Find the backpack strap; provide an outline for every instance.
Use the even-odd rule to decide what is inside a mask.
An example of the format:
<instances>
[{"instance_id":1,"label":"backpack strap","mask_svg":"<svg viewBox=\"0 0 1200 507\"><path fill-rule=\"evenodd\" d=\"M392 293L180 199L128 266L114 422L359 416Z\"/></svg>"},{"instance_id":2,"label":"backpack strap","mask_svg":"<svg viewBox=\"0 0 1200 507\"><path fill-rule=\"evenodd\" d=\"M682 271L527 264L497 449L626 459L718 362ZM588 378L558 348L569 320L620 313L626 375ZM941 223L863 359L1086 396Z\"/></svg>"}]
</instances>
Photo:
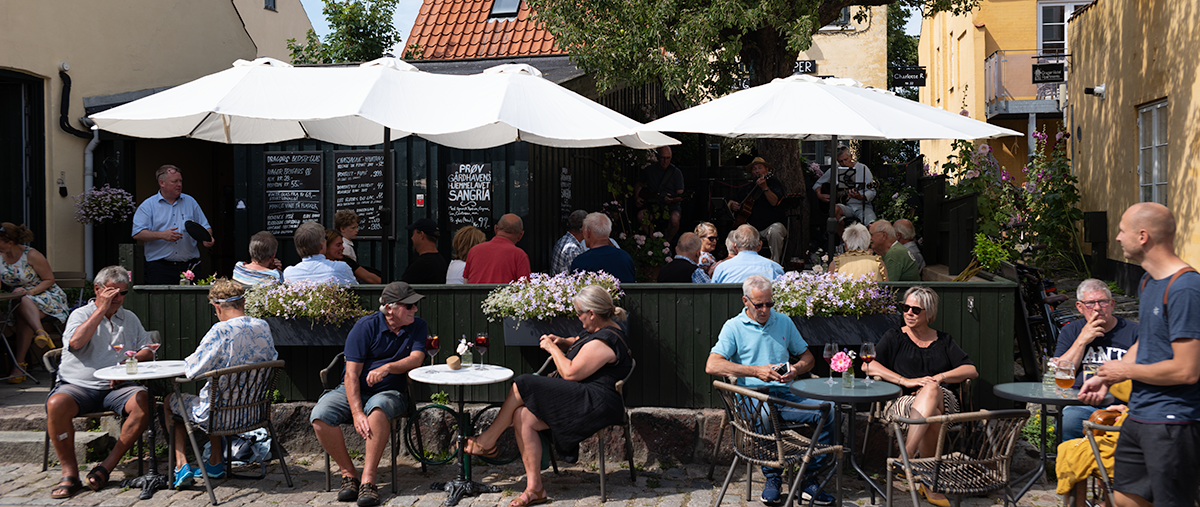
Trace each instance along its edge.
<instances>
[{"instance_id":1,"label":"backpack strap","mask_svg":"<svg viewBox=\"0 0 1200 507\"><path fill-rule=\"evenodd\" d=\"M1171 277L1165 290L1164 291L1163 300L1163 304L1164 314L1165 314L1167 307L1169 290L1171 285L1177 279L1184 274L1188 272L1197 272L1197 270L1190 266L1186 266L1188 267L1183 268L1178 271Z\"/></svg>"}]
</instances>

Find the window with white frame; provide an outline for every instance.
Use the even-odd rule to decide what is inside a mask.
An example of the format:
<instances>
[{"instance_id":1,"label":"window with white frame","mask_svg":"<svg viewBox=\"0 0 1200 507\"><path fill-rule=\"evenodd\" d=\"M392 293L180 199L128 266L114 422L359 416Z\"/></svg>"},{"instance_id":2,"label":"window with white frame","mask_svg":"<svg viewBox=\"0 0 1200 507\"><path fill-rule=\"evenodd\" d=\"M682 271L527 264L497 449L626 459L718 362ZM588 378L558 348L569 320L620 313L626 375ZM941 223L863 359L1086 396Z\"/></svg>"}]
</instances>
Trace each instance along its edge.
<instances>
[{"instance_id":1,"label":"window with white frame","mask_svg":"<svg viewBox=\"0 0 1200 507\"><path fill-rule=\"evenodd\" d=\"M1043 0L1038 2L1038 49L1041 54L1067 54L1067 22L1073 12L1077 9L1086 6L1089 2L1058 0Z\"/></svg>"},{"instance_id":2,"label":"window with white frame","mask_svg":"<svg viewBox=\"0 0 1200 507\"><path fill-rule=\"evenodd\" d=\"M1138 166L1141 202L1156 202L1167 206L1168 188L1168 155L1167 146L1168 142L1167 123L1168 102L1163 100L1138 108L1138 144L1139 161Z\"/></svg>"},{"instance_id":3,"label":"window with white frame","mask_svg":"<svg viewBox=\"0 0 1200 507\"><path fill-rule=\"evenodd\" d=\"M843 7L840 12L838 18L833 22L822 27L821 30L850 30L854 28L851 25L851 16L850 7Z\"/></svg>"}]
</instances>

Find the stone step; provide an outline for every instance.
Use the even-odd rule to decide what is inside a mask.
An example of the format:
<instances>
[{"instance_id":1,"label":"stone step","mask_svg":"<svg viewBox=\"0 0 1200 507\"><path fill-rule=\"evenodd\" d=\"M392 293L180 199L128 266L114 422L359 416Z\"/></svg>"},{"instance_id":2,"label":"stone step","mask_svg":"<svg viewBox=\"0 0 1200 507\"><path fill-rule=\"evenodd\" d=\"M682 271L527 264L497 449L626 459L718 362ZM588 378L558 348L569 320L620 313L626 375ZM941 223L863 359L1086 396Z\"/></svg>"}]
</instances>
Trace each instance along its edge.
<instances>
[{"instance_id":1,"label":"stone step","mask_svg":"<svg viewBox=\"0 0 1200 507\"><path fill-rule=\"evenodd\" d=\"M7 463L41 463L43 458L44 433L39 431L0 431L0 462ZM74 441L76 455L82 463L85 459L88 446L106 448L111 445L111 437L105 432L76 432ZM50 453L52 462L55 458L51 448Z\"/></svg>"}]
</instances>

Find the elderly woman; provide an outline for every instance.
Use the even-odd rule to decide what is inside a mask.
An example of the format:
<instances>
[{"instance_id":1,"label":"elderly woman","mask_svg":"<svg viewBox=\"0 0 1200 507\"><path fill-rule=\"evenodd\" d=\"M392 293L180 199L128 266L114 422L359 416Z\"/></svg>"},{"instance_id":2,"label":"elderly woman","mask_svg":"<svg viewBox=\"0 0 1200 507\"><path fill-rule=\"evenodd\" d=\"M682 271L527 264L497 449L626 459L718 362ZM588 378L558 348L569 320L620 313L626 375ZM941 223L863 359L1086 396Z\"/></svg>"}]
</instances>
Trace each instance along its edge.
<instances>
[{"instance_id":1,"label":"elderly woman","mask_svg":"<svg viewBox=\"0 0 1200 507\"><path fill-rule=\"evenodd\" d=\"M345 256L345 245L342 234L338 230L326 229L326 246L325 255L327 259L334 261L341 261L347 264L353 273L357 281L366 284L380 284L382 279L379 273L374 272L369 268L359 265L356 260Z\"/></svg>"},{"instance_id":2,"label":"elderly woman","mask_svg":"<svg viewBox=\"0 0 1200 507\"><path fill-rule=\"evenodd\" d=\"M446 284L465 284L466 280L463 274L465 267L465 260L470 249L486 240L485 234L480 230L473 226L464 226L455 232L452 242L452 246L454 251L453 258L449 264L447 271L446 280Z\"/></svg>"},{"instance_id":3,"label":"elderly woman","mask_svg":"<svg viewBox=\"0 0 1200 507\"><path fill-rule=\"evenodd\" d=\"M277 252L278 243L275 237L269 231L260 231L251 237L249 247L251 262L245 263L240 261L235 264L233 275L233 280L248 287L266 283L280 282L282 265L275 256Z\"/></svg>"},{"instance_id":4,"label":"elderly woman","mask_svg":"<svg viewBox=\"0 0 1200 507\"><path fill-rule=\"evenodd\" d=\"M881 257L870 250L871 236L867 228L860 223L855 223L845 228L842 235L846 248L846 253L835 256L829 267L831 273L837 272L859 277L866 275L873 281L879 282L888 280L886 268Z\"/></svg>"},{"instance_id":5,"label":"elderly woman","mask_svg":"<svg viewBox=\"0 0 1200 507\"><path fill-rule=\"evenodd\" d=\"M716 263L715 254L719 238L716 226L710 222L700 222L693 231L701 240L701 250L698 264L707 271Z\"/></svg>"},{"instance_id":6,"label":"elderly woman","mask_svg":"<svg viewBox=\"0 0 1200 507\"><path fill-rule=\"evenodd\" d=\"M33 233L24 226L6 222L0 225L0 282L11 287L14 293L23 294L17 314L17 330L15 346L13 351L21 368L28 368L28 364L24 361L35 335L39 346L50 347L55 346L41 323L43 318L52 317L62 322L66 322L68 305L65 293L56 285L53 272L47 260L41 253L26 245L33 240ZM9 375L8 384L22 383L26 378L15 366Z\"/></svg>"},{"instance_id":7,"label":"elderly woman","mask_svg":"<svg viewBox=\"0 0 1200 507\"><path fill-rule=\"evenodd\" d=\"M245 286L222 277L211 286L208 296L219 322L212 326L192 354L185 359L185 372L187 377L192 378L204 373L224 368L278 359L268 324L263 320L245 316ZM200 470L191 468L186 459L185 428L180 417L186 417L195 424L204 424L209 420L209 385L205 384L198 396L185 393L179 396L168 394L163 407L167 420L172 420L173 414L179 414L174 420L175 459L178 466L175 470L173 484L176 489L192 484L193 476L202 476ZM212 451L205 467L209 478L221 478L225 473L222 458L220 437L210 437Z\"/></svg>"},{"instance_id":8,"label":"elderly woman","mask_svg":"<svg viewBox=\"0 0 1200 507\"><path fill-rule=\"evenodd\" d=\"M876 362L870 368L871 374L902 387L905 395L888 403L884 411L890 417L922 418L959 412L959 402L946 386L978 377L978 372L966 354L953 340L949 334L932 329L928 326L937 316L938 296L932 289L916 285L905 292L904 303L897 306L903 314L904 326L887 331L876 345ZM934 454L940 428L939 423L910 427L904 445L909 457L928 457ZM928 500L936 505L950 505L943 494L922 491Z\"/></svg>"},{"instance_id":9,"label":"elderly woman","mask_svg":"<svg viewBox=\"0 0 1200 507\"><path fill-rule=\"evenodd\" d=\"M607 292L599 286L588 286L573 298L574 308L585 330L580 336L565 338L554 335L542 335L539 346L550 353L561 379L527 374L517 377L499 413L491 426L479 436L469 439L466 450L469 454L489 456L496 454L496 441L507 428L512 425L527 476L526 490L510 503L510 507L521 507L548 502L541 476L542 443L537 432L551 428L555 447L565 461L574 462L567 457L577 457L579 443L603 428L622 421L623 402L614 385L628 374L632 366L632 357L623 334L616 322L625 320L627 313L615 305Z\"/></svg>"},{"instance_id":10,"label":"elderly woman","mask_svg":"<svg viewBox=\"0 0 1200 507\"><path fill-rule=\"evenodd\" d=\"M712 276L717 266L726 261L737 256L738 250L734 238L736 231L736 229L729 232L725 240L725 244L727 251L727 256L724 258L715 262L707 268L708 274Z\"/></svg>"}]
</instances>

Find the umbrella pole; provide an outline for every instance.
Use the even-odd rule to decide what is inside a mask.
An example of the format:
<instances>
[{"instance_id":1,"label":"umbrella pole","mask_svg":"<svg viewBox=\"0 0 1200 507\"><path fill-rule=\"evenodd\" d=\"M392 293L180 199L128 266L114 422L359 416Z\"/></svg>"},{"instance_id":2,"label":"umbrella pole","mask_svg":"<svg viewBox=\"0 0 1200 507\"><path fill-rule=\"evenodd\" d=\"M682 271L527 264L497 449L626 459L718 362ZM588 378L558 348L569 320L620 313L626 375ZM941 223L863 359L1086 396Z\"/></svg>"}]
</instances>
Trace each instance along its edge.
<instances>
[{"instance_id":1,"label":"umbrella pole","mask_svg":"<svg viewBox=\"0 0 1200 507\"><path fill-rule=\"evenodd\" d=\"M828 181L830 186L829 215L827 222L827 247L826 251L832 260L835 253L837 234L837 220L836 216L837 202L837 186L840 181L839 174L840 164L837 163L836 154L838 143L838 137L835 135L831 137L831 145L835 155L832 167L832 173Z\"/></svg>"},{"instance_id":2,"label":"umbrella pole","mask_svg":"<svg viewBox=\"0 0 1200 507\"><path fill-rule=\"evenodd\" d=\"M387 283L392 280L394 259L393 254L394 247L391 243L394 239L394 212L393 203L386 203L381 211L384 228L384 243L383 247L384 261L383 271L384 275L382 282ZM389 189L384 196L393 194L390 190L394 184L394 165L390 134L390 127L384 127L384 138L383 146L385 183Z\"/></svg>"}]
</instances>

